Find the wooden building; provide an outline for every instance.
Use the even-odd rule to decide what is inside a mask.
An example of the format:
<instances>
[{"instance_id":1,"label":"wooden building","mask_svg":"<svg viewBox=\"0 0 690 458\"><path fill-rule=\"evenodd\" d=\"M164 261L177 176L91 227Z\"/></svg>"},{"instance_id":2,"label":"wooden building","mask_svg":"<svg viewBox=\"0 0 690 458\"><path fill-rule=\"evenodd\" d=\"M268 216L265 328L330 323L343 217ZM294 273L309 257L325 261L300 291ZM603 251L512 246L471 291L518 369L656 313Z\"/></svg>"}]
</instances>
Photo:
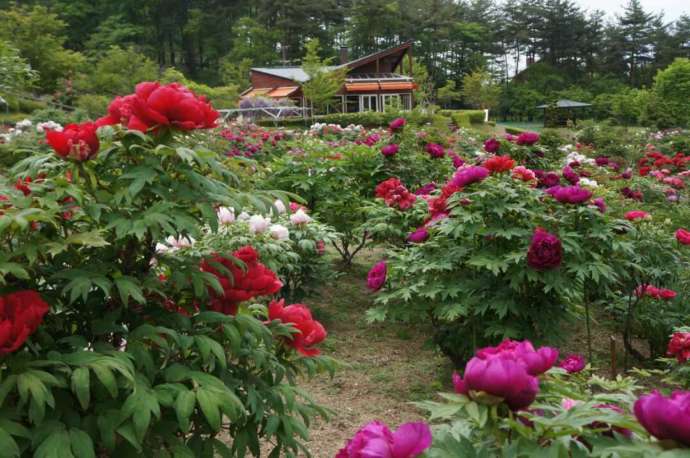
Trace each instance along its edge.
<instances>
[{"instance_id":1,"label":"wooden building","mask_svg":"<svg viewBox=\"0 0 690 458\"><path fill-rule=\"evenodd\" d=\"M412 75L412 42L407 42L400 45L353 60L349 62L347 48L341 48L340 56L341 64L330 69L346 68L347 72L345 82L332 106L335 112L384 111L390 107L406 110L412 109L413 104L412 92L416 87ZM297 106L304 106L305 102L301 87L309 78L301 67L259 67L251 69L251 87L242 93L240 97L263 97L293 100Z\"/></svg>"}]
</instances>

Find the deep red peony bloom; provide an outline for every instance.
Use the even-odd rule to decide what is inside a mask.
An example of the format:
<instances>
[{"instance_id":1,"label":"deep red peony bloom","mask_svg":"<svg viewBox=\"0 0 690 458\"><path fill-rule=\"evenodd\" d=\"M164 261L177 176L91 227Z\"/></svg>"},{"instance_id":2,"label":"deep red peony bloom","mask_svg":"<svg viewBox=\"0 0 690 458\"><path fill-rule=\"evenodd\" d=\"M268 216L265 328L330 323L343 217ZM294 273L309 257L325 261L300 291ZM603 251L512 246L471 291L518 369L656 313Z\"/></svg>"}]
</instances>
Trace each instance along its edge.
<instances>
[{"instance_id":1,"label":"deep red peony bloom","mask_svg":"<svg viewBox=\"0 0 690 458\"><path fill-rule=\"evenodd\" d=\"M141 82L136 87L135 94L117 98L110 105L107 116L98 120L97 125L104 125L120 123L131 129L145 132L150 129L162 126L169 126L183 130L215 128L219 114L204 97L197 96L184 86L177 83L162 85L157 82Z\"/></svg>"},{"instance_id":2,"label":"deep red peony bloom","mask_svg":"<svg viewBox=\"0 0 690 458\"><path fill-rule=\"evenodd\" d=\"M397 208L401 210L406 210L412 207L416 200L416 195L411 193L397 178L390 178L378 184L375 190L376 197L384 199L385 203L390 207Z\"/></svg>"},{"instance_id":3,"label":"deep red peony bloom","mask_svg":"<svg viewBox=\"0 0 690 458\"><path fill-rule=\"evenodd\" d=\"M93 121L80 124L69 124L61 131L50 130L46 131L46 141L54 150L57 155L66 159L72 159L78 161L88 160L97 154L100 146L96 131L98 126Z\"/></svg>"},{"instance_id":4,"label":"deep red peony bloom","mask_svg":"<svg viewBox=\"0 0 690 458\"><path fill-rule=\"evenodd\" d=\"M685 230L685 229L680 228L676 231L675 236L676 238L679 243L685 245L690 245L690 231Z\"/></svg>"},{"instance_id":5,"label":"deep red peony bloom","mask_svg":"<svg viewBox=\"0 0 690 458\"><path fill-rule=\"evenodd\" d=\"M540 227L535 230L527 255L528 265L537 270L546 270L558 267L562 261L562 247L561 242L556 235L550 233Z\"/></svg>"},{"instance_id":6,"label":"deep red peony bloom","mask_svg":"<svg viewBox=\"0 0 690 458\"><path fill-rule=\"evenodd\" d=\"M675 291L668 289L664 288L660 288L650 284L639 285L635 290L635 295L639 297L646 296L656 300L670 300L674 299L678 295Z\"/></svg>"},{"instance_id":7,"label":"deep red peony bloom","mask_svg":"<svg viewBox=\"0 0 690 458\"><path fill-rule=\"evenodd\" d=\"M0 355L5 355L13 352L23 345L29 336L34 333L42 322L44 315L49 311L49 306L36 291L28 290L11 293L0 297Z\"/></svg>"},{"instance_id":8,"label":"deep red peony bloom","mask_svg":"<svg viewBox=\"0 0 690 458\"><path fill-rule=\"evenodd\" d=\"M492 137L486 140L483 145L486 152L491 153L496 153L500 148L500 143L497 139Z\"/></svg>"},{"instance_id":9,"label":"deep red peony bloom","mask_svg":"<svg viewBox=\"0 0 690 458\"><path fill-rule=\"evenodd\" d=\"M320 354L320 350L312 347L323 341L327 335L325 328L317 321L313 319L310 310L306 305L300 304L284 305L284 299L278 301L271 301L268 308L269 320L279 320L286 324L292 324L299 332L292 335L292 339L289 344L300 353L306 356L316 356Z\"/></svg>"},{"instance_id":10,"label":"deep red peony bloom","mask_svg":"<svg viewBox=\"0 0 690 458\"><path fill-rule=\"evenodd\" d=\"M668 344L667 352L668 356L675 356L680 364L681 363L686 362L690 357L690 333L686 332L674 332Z\"/></svg>"},{"instance_id":11,"label":"deep red peony bloom","mask_svg":"<svg viewBox=\"0 0 690 458\"><path fill-rule=\"evenodd\" d=\"M502 156L494 156L489 158L483 162L482 166L489 170L493 174L498 174L507 172L511 170L515 165L515 161L508 155L504 155Z\"/></svg>"},{"instance_id":12,"label":"deep red peony bloom","mask_svg":"<svg viewBox=\"0 0 690 458\"><path fill-rule=\"evenodd\" d=\"M281 289L282 285L275 273L259 262L258 253L250 246L246 246L234 252L233 256L244 263L244 268L239 267L231 260L216 254L209 260L203 260L201 264L201 270L215 275L223 288L224 293L220 296L215 290L209 289L210 299L209 306L212 310L233 315L237 312L238 303L260 296L273 295ZM218 263L230 272L231 277L225 272L213 266L212 263Z\"/></svg>"},{"instance_id":13,"label":"deep red peony bloom","mask_svg":"<svg viewBox=\"0 0 690 458\"><path fill-rule=\"evenodd\" d=\"M27 196L31 194L30 184L32 183L32 178L30 177L29 177L22 178L18 178L16 182L14 188L22 192L25 196Z\"/></svg>"}]
</instances>

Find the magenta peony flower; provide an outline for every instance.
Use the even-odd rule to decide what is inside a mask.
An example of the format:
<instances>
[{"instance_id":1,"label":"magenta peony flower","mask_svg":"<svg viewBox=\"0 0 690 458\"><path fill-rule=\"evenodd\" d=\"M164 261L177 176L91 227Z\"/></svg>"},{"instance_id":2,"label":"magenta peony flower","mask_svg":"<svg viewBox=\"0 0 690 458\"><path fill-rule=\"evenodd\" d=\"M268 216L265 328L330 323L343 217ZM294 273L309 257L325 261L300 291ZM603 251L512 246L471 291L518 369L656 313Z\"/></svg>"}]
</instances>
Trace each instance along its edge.
<instances>
[{"instance_id":1,"label":"magenta peony flower","mask_svg":"<svg viewBox=\"0 0 690 458\"><path fill-rule=\"evenodd\" d=\"M545 191L561 203L574 204L580 204L589 200L592 196L592 192L577 185L573 186L553 186Z\"/></svg>"},{"instance_id":2,"label":"magenta peony flower","mask_svg":"<svg viewBox=\"0 0 690 458\"><path fill-rule=\"evenodd\" d=\"M360 429L335 456L335 458L414 458L420 455L431 445L432 437L430 429L426 423L420 422L402 424L394 433L382 422L375 421L369 423Z\"/></svg>"},{"instance_id":3,"label":"magenta peony flower","mask_svg":"<svg viewBox=\"0 0 690 458\"><path fill-rule=\"evenodd\" d=\"M387 274L387 265L386 261L380 261L373 266L368 273L367 280L367 287L371 290L375 292L381 289L385 283Z\"/></svg>"},{"instance_id":4,"label":"magenta peony flower","mask_svg":"<svg viewBox=\"0 0 690 458\"><path fill-rule=\"evenodd\" d=\"M569 373L576 373L582 371L586 365L585 359L582 355L576 354L569 355L560 362L559 367L563 368Z\"/></svg>"},{"instance_id":5,"label":"magenta peony flower","mask_svg":"<svg viewBox=\"0 0 690 458\"><path fill-rule=\"evenodd\" d=\"M641 397L635 402L634 413L637 419L650 434L660 440L673 440L690 447L690 391L676 391L668 398L656 391Z\"/></svg>"},{"instance_id":6,"label":"magenta peony flower","mask_svg":"<svg viewBox=\"0 0 690 458\"><path fill-rule=\"evenodd\" d=\"M517 137L516 142L519 145L530 146L536 144L540 139L540 135L535 132L523 132Z\"/></svg>"},{"instance_id":7,"label":"magenta peony flower","mask_svg":"<svg viewBox=\"0 0 690 458\"><path fill-rule=\"evenodd\" d=\"M609 164L610 160L608 156L598 156L595 160L596 165L602 167L606 166Z\"/></svg>"},{"instance_id":8,"label":"magenta peony flower","mask_svg":"<svg viewBox=\"0 0 690 458\"><path fill-rule=\"evenodd\" d=\"M573 170L571 166L567 166L563 168L562 173L563 178L565 179L573 185L576 185L580 180L580 176Z\"/></svg>"},{"instance_id":9,"label":"magenta peony flower","mask_svg":"<svg viewBox=\"0 0 690 458\"><path fill-rule=\"evenodd\" d=\"M395 144L390 144L386 145L381 148L381 152L384 156L388 157L396 155L399 151L399 145Z\"/></svg>"},{"instance_id":10,"label":"magenta peony flower","mask_svg":"<svg viewBox=\"0 0 690 458\"><path fill-rule=\"evenodd\" d=\"M486 347L481 349L476 352L476 357L483 359L499 356L509 358L517 361L524 365L530 375L536 376L544 373L550 369L555 364L559 354L558 350L552 347L541 347L536 350L529 340L519 341L514 341L510 339L506 339L495 347Z\"/></svg>"},{"instance_id":11,"label":"magenta peony flower","mask_svg":"<svg viewBox=\"0 0 690 458\"><path fill-rule=\"evenodd\" d=\"M690 231L686 230L682 228L679 228L675 233L676 240L681 244L686 245L690 245Z\"/></svg>"},{"instance_id":12,"label":"magenta peony flower","mask_svg":"<svg viewBox=\"0 0 690 458\"><path fill-rule=\"evenodd\" d=\"M425 241L429 238L429 234L426 228L422 227L409 234L407 241L414 243L421 243Z\"/></svg>"},{"instance_id":13,"label":"magenta peony flower","mask_svg":"<svg viewBox=\"0 0 690 458\"><path fill-rule=\"evenodd\" d=\"M389 128L391 132L398 132L402 130L406 124L406 120L403 118L397 118L395 119L389 123Z\"/></svg>"},{"instance_id":14,"label":"magenta peony flower","mask_svg":"<svg viewBox=\"0 0 690 458\"><path fill-rule=\"evenodd\" d=\"M497 139L492 137L493 138L487 139L484 143L484 148L486 152L491 153L496 153L500 148L500 143Z\"/></svg>"},{"instance_id":15,"label":"magenta peony flower","mask_svg":"<svg viewBox=\"0 0 690 458\"><path fill-rule=\"evenodd\" d=\"M428 195L436 189L437 187L436 183L432 182L430 182L420 187L420 188L416 190L414 194L417 195Z\"/></svg>"},{"instance_id":16,"label":"magenta peony flower","mask_svg":"<svg viewBox=\"0 0 690 458\"><path fill-rule=\"evenodd\" d=\"M605 213L607 209L607 206L603 198L599 197L601 198L596 198L592 200L593 205L595 205L601 213Z\"/></svg>"},{"instance_id":17,"label":"magenta peony flower","mask_svg":"<svg viewBox=\"0 0 690 458\"><path fill-rule=\"evenodd\" d=\"M467 363L464 374L464 380L459 377L454 377L454 383L456 390L461 389L470 394L476 391L481 391L502 398L511 409L515 410L524 409L534 401L539 390L539 382L537 377L529 374L523 363L506 355L498 355L485 359L474 357Z\"/></svg>"},{"instance_id":18,"label":"magenta peony flower","mask_svg":"<svg viewBox=\"0 0 690 458\"><path fill-rule=\"evenodd\" d=\"M465 163L464 159L457 154L458 153L450 152L449 155L451 157L454 168L458 168L465 164Z\"/></svg>"},{"instance_id":19,"label":"magenta peony flower","mask_svg":"<svg viewBox=\"0 0 690 458\"><path fill-rule=\"evenodd\" d=\"M428 143L425 147L425 151L433 158L440 158L444 156L445 154L444 148L440 145L435 143Z\"/></svg>"},{"instance_id":20,"label":"magenta peony flower","mask_svg":"<svg viewBox=\"0 0 690 458\"><path fill-rule=\"evenodd\" d=\"M459 168L450 181L451 184L458 187L465 187L473 183L482 181L488 177L490 173L489 170L481 166L471 166L467 167Z\"/></svg>"},{"instance_id":21,"label":"magenta peony flower","mask_svg":"<svg viewBox=\"0 0 690 458\"><path fill-rule=\"evenodd\" d=\"M528 250L527 257L528 265L537 270L548 270L560 266L562 259L562 247L561 242L556 235L550 233L538 226L533 235L530 246Z\"/></svg>"}]
</instances>

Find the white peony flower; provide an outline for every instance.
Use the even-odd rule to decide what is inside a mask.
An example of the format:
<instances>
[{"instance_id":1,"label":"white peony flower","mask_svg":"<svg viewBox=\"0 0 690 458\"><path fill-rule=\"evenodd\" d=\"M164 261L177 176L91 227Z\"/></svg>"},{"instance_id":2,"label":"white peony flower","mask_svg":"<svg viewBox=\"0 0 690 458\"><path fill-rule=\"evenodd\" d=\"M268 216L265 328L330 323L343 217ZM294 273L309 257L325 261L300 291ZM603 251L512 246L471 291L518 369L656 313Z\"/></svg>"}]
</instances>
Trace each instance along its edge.
<instances>
[{"instance_id":1,"label":"white peony flower","mask_svg":"<svg viewBox=\"0 0 690 458\"><path fill-rule=\"evenodd\" d=\"M582 177L581 177L578 184L582 186L588 186L586 187L596 188L600 185L594 180Z\"/></svg>"},{"instance_id":2,"label":"white peony flower","mask_svg":"<svg viewBox=\"0 0 690 458\"><path fill-rule=\"evenodd\" d=\"M250 232L254 234L258 233L262 233L266 231L269 227L271 223L270 218L266 218L261 215L252 215L248 220Z\"/></svg>"},{"instance_id":3,"label":"white peony flower","mask_svg":"<svg viewBox=\"0 0 690 458\"><path fill-rule=\"evenodd\" d=\"M272 210L276 210L278 214L282 214L286 213L287 210L284 203L280 200L278 198L273 204L274 209Z\"/></svg>"},{"instance_id":4,"label":"white peony flower","mask_svg":"<svg viewBox=\"0 0 690 458\"><path fill-rule=\"evenodd\" d=\"M238 221L247 221L250 219L250 215L246 212L243 211L237 218Z\"/></svg>"},{"instance_id":5,"label":"white peony flower","mask_svg":"<svg viewBox=\"0 0 690 458\"><path fill-rule=\"evenodd\" d=\"M59 123L52 121L45 121L47 122L37 123L36 128L37 132L42 133L46 131L47 130L51 130L60 132L64 129L63 128Z\"/></svg>"},{"instance_id":6,"label":"white peony flower","mask_svg":"<svg viewBox=\"0 0 690 458\"><path fill-rule=\"evenodd\" d=\"M167 245L161 243L157 243L155 246L155 249L156 253L163 254L171 251L171 248Z\"/></svg>"},{"instance_id":7,"label":"white peony flower","mask_svg":"<svg viewBox=\"0 0 690 458\"><path fill-rule=\"evenodd\" d=\"M312 221L312 218L302 209L298 209L297 211L290 216L290 221L294 224L304 224L308 223Z\"/></svg>"},{"instance_id":8,"label":"white peony flower","mask_svg":"<svg viewBox=\"0 0 690 458\"><path fill-rule=\"evenodd\" d=\"M25 119L16 123L15 127L20 130L23 130L32 126L32 121L28 119Z\"/></svg>"},{"instance_id":9,"label":"white peony flower","mask_svg":"<svg viewBox=\"0 0 690 458\"><path fill-rule=\"evenodd\" d=\"M275 224L270 227L269 231L272 237L277 240L289 240L289 232L288 228L279 224Z\"/></svg>"},{"instance_id":10,"label":"white peony flower","mask_svg":"<svg viewBox=\"0 0 690 458\"><path fill-rule=\"evenodd\" d=\"M223 225L232 224L235 220L235 213L234 208L230 207L221 207L216 211L217 215L219 224L225 224Z\"/></svg>"}]
</instances>

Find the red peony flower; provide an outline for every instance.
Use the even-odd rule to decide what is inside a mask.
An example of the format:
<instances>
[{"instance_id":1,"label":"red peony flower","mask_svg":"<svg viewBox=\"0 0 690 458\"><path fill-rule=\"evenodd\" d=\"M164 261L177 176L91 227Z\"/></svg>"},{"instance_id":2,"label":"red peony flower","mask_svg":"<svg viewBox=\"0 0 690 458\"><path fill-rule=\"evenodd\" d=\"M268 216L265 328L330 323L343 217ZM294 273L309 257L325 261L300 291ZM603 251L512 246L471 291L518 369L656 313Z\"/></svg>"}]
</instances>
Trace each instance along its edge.
<instances>
[{"instance_id":1,"label":"red peony flower","mask_svg":"<svg viewBox=\"0 0 690 458\"><path fill-rule=\"evenodd\" d=\"M677 240L680 244L686 245L690 245L690 231L685 230L685 229L680 228L676 231L675 235Z\"/></svg>"},{"instance_id":2,"label":"red peony flower","mask_svg":"<svg viewBox=\"0 0 690 458\"><path fill-rule=\"evenodd\" d=\"M0 297L0 355L5 355L13 352L23 345L29 336L34 333L42 322L44 315L49 311L49 306L36 291L28 290L11 293Z\"/></svg>"},{"instance_id":3,"label":"red peony flower","mask_svg":"<svg viewBox=\"0 0 690 458\"><path fill-rule=\"evenodd\" d=\"M26 177L24 178L18 178L15 184L15 189L19 190L20 191L26 196L30 195L31 194L30 183L32 183L32 178L30 177Z\"/></svg>"},{"instance_id":4,"label":"red peony flower","mask_svg":"<svg viewBox=\"0 0 690 458\"><path fill-rule=\"evenodd\" d=\"M215 254L210 260L203 260L201 264L201 270L215 275L223 288L224 294L220 295L214 290L209 289L210 299L210 308L215 311L232 315L236 314L239 303L259 296L273 295L281 289L282 285L275 273L259 262L258 253L250 246L246 246L234 252L233 256L244 263L244 268L237 265L231 260ZM211 262L220 264L230 272L231 276L213 266Z\"/></svg>"},{"instance_id":5,"label":"red peony flower","mask_svg":"<svg viewBox=\"0 0 690 458\"><path fill-rule=\"evenodd\" d=\"M540 139L540 135L535 132L523 132L515 140L518 145L530 146L536 144Z\"/></svg>"},{"instance_id":6,"label":"red peony flower","mask_svg":"<svg viewBox=\"0 0 690 458\"><path fill-rule=\"evenodd\" d=\"M143 131L162 126L169 126L184 130L215 128L219 114L204 97L197 96L187 88L177 83L162 85L157 82L144 82L137 85L135 93L129 96L116 98L110 105L107 116L98 120L97 125L104 125L120 123L131 129Z\"/></svg>"},{"instance_id":7,"label":"red peony flower","mask_svg":"<svg viewBox=\"0 0 690 458\"><path fill-rule=\"evenodd\" d=\"M686 361L690 358L690 333L684 332L674 332L668 344L667 352L668 356L675 356L680 364Z\"/></svg>"},{"instance_id":8,"label":"red peony flower","mask_svg":"<svg viewBox=\"0 0 690 458\"><path fill-rule=\"evenodd\" d=\"M397 208L401 210L406 210L412 207L416 200L416 196L410 192L397 178L391 178L380 183L376 186L375 193L376 197L384 199L385 203L390 207Z\"/></svg>"},{"instance_id":9,"label":"red peony flower","mask_svg":"<svg viewBox=\"0 0 690 458\"><path fill-rule=\"evenodd\" d=\"M292 324L299 332L293 335L289 344L300 353L306 356L315 356L320 354L320 350L311 347L323 341L327 335L325 328L317 321L313 319L310 310L306 305L300 304L284 305L284 299L278 301L272 301L268 308L269 320L279 320L286 324Z\"/></svg>"},{"instance_id":10,"label":"red peony flower","mask_svg":"<svg viewBox=\"0 0 690 458\"><path fill-rule=\"evenodd\" d=\"M558 267L562 261L562 247L561 242L556 235L550 233L540 227L535 230L527 255L528 265L537 270L546 270Z\"/></svg>"},{"instance_id":11,"label":"red peony flower","mask_svg":"<svg viewBox=\"0 0 690 458\"><path fill-rule=\"evenodd\" d=\"M651 215L647 212L639 210L635 210L627 212L624 216L625 218L626 219L630 221L643 220L651 219Z\"/></svg>"},{"instance_id":12,"label":"red peony flower","mask_svg":"<svg viewBox=\"0 0 690 458\"><path fill-rule=\"evenodd\" d=\"M80 124L68 124L62 131L48 130L46 133L46 141L54 150L57 155L65 159L72 159L78 161L88 160L97 154L100 146L96 131L98 126L93 121Z\"/></svg>"},{"instance_id":13,"label":"red peony flower","mask_svg":"<svg viewBox=\"0 0 690 458\"><path fill-rule=\"evenodd\" d=\"M515 161L508 155L501 156L494 156L488 159L483 162L482 166L489 170L493 174L498 174L510 171L515 165Z\"/></svg>"}]
</instances>

